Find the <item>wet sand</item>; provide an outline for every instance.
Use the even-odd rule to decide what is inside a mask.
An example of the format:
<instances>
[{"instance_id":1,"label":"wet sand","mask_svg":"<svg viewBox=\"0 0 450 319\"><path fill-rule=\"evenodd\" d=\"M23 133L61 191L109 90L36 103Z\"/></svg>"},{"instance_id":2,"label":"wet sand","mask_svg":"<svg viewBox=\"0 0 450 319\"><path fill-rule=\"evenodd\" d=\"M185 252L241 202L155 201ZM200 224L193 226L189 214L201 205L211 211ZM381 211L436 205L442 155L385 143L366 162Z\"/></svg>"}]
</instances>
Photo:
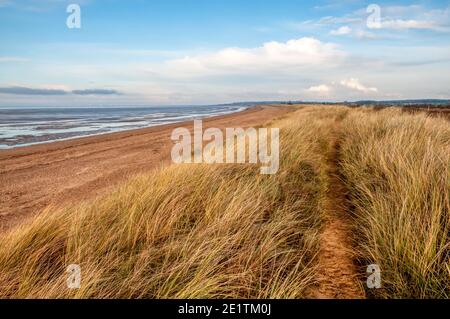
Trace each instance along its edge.
<instances>
[{"instance_id":1,"label":"wet sand","mask_svg":"<svg viewBox=\"0 0 450 319\"><path fill-rule=\"evenodd\" d=\"M186 127L192 130L192 121L178 123L75 139L0 151L0 232L8 229L43 210L48 205L66 205L91 199L106 192L135 174L149 171L158 166L170 162L170 153L173 143L170 138L172 130L177 127ZM261 125L266 122L284 115L293 109L288 106L259 106L241 112L204 119L204 128L215 127L222 129L226 127L248 127Z\"/></svg>"}]
</instances>

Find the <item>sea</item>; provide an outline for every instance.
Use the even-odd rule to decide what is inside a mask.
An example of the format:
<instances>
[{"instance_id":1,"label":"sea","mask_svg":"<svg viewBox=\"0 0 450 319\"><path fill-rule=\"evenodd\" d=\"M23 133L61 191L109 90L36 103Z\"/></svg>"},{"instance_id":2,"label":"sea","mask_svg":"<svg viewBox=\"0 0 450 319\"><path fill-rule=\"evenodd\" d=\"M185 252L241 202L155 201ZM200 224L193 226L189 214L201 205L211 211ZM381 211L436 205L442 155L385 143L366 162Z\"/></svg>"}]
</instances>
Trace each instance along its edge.
<instances>
[{"instance_id":1,"label":"sea","mask_svg":"<svg viewBox=\"0 0 450 319\"><path fill-rule=\"evenodd\" d=\"M81 137L155 126L210 117L237 112L244 110L249 106L234 105L182 106L123 107L14 107L0 107L0 149L6 149Z\"/></svg>"}]
</instances>

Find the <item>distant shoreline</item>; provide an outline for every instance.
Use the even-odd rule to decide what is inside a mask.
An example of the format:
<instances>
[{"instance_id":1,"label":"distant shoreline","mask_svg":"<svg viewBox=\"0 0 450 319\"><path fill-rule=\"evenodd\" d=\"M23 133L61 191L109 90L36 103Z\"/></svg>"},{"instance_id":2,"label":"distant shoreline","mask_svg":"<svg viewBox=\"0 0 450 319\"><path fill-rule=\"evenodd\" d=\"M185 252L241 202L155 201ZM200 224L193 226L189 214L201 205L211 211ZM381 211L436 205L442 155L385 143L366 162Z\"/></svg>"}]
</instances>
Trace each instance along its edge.
<instances>
[{"instance_id":1,"label":"distant shoreline","mask_svg":"<svg viewBox=\"0 0 450 319\"><path fill-rule=\"evenodd\" d=\"M4 128L4 134L6 131L6 136L0 132L0 151L50 143L121 132L183 122L188 120L189 117L205 119L213 117L241 112L255 106L244 106L236 105L224 110L218 109L218 106L212 106L211 112L202 114L197 114L195 108L205 108L209 106L186 106L186 114L181 116L178 112L174 114L170 112L162 116L163 111L149 112L154 108L132 108L132 110L149 110L144 116L141 111L135 114L129 113L133 118L125 117L118 119L112 115L110 117L98 118L95 123L91 123L91 119L76 118L72 113L67 114L65 118L56 118L52 115L52 111L63 112L77 110L93 110L88 108L24 108L17 111L21 112L47 110L49 118L48 121L41 117L37 120L30 119L25 116L22 120L23 115L21 113L15 114L16 109L0 109L0 112L11 111L7 116L16 116L14 120L19 121L17 125L13 121L10 125L7 118L0 123ZM123 107L121 108L94 108L101 110L129 110ZM24 133L19 135L8 135L17 130L20 132L23 126ZM29 121L29 127L21 123ZM13 127L14 131L8 131L9 127ZM159 114L159 117L152 116ZM103 122L106 126L102 127ZM201 109L202 113L206 111Z\"/></svg>"}]
</instances>

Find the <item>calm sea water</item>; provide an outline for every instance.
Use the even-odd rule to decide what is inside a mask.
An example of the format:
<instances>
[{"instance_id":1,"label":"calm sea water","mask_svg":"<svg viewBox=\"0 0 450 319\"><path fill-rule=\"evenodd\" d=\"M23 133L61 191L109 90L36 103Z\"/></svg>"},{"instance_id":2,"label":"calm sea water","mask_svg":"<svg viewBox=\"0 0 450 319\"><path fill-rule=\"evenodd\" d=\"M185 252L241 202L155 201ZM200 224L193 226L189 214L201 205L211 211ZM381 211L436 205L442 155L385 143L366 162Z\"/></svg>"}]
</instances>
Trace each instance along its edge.
<instances>
[{"instance_id":1,"label":"calm sea water","mask_svg":"<svg viewBox=\"0 0 450 319\"><path fill-rule=\"evenodd\" d=\"M237 105L219 106L191 106L147 107L81 108L0 108L0 149L43 143L52 141L133 129L196 119L235 112L245 109L245 107Z\"/></svg>"}]
</instances>

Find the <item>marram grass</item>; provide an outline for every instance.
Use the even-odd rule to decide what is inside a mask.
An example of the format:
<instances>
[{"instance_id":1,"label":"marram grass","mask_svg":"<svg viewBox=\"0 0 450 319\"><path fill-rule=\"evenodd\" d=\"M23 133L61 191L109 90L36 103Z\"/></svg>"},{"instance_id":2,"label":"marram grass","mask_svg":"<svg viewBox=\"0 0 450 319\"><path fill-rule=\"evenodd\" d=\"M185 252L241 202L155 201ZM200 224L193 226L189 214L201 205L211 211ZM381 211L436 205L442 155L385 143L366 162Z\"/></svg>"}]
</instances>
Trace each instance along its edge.
<instances>
[{"instance_id":1,"label":"marram grass","mask_svg":"<svg viewBox=\"0 0 450 319\"><path fill-rule=\"evenodd\" d=\"M280 169L276 175L260 175L258 165L215 165L195 164L173 165L134 178L113 193L81 206L55 210L48 210L30 222L0 237L0 297L60 298L303 298L314 283L321 220L320 205L323 194L322 170L323 150L330 124L339 110L331 110L299 111L291 117L272 124L282 129ZM81 266L81 285L79 289L68 289L66 267L72 263Z\"/></svg>"},{"instance_id":2,"label":"marram grass","mask_svg":"<svg viewBox=\"0 0 450 319\"><path fill-rule=\"evenodd\" d=\"M9 298L307 298L316 285L321 230L323 226L322 206L327 187L326 158L333 137L339 136L339 170L347 186L351 203L347 222L352 224L355 253L363 279L367 265L378 264L381 269L382 289L367 289L367 297L390 298L450 298L449 238L450 222L450 126L447 120L427 117L423 114L411 115L395 109L381 111L317 106L302 108L283 119L272 121L270 125L280 128L280 169L276 175L259 175L259 165L213 165L197 164L171 165L133 178L111 194L77 206L60 209L49 208L28 222L0 235L0 297ZM77 263L81 268L81 285L79 289L68 289L66 267ZM339 133L333 130L339 122Z\"/></svg>"}]
</instances>

